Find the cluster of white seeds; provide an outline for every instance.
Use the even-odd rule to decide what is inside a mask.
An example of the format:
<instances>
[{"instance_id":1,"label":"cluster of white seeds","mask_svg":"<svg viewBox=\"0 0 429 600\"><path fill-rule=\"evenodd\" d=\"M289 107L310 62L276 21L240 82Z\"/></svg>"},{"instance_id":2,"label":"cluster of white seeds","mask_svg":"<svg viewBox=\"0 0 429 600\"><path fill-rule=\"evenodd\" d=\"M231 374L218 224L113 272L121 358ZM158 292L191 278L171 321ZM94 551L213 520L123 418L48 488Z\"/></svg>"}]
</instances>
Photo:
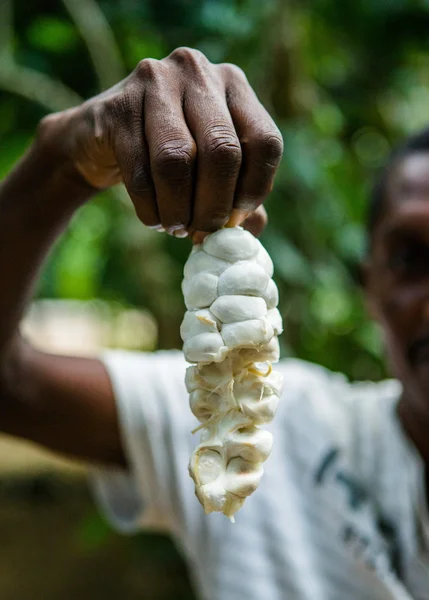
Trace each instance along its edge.
<instances>
[{"instance_id":1,"label":"cluster of white seeds","mask_svg":"<svg viewBox=\"0 0 429 600\"><path fill-rule=\"evenodd\" d=\"M185 267L182 288L187 310L181 326L181 335L184 342L183 350L187 361L195 364L186 370L186 384L190 397L191 410L201 424L195 431L200 431L200 442L190 460L189 469L196 486L196 493L206 513L220 511L232 519L234 514L242 505L246 497L255 491L263 473L262 463L270 455L273 435L257 426L272 421L281 394L282 376L272 370L271 364L279 359L278 335L282 332L282 321L278 308L278 290L272 278L273 265L270 257L258 240L242 228L224 228L206 237L203 243L194 247Z\"/></svg>"}]
</instances>

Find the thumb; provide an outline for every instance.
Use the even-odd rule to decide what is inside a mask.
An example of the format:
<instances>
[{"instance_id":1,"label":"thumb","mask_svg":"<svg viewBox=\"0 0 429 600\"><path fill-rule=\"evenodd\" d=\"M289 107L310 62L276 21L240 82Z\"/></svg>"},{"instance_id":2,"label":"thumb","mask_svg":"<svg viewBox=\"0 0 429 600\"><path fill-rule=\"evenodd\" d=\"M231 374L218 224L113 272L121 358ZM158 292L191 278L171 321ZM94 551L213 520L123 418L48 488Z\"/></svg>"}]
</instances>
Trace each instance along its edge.
<instances>
[{"instance_id":1,"label":"thumb","mask_svg":"<svg viewBox=\"0 0 429 600\"><path fill-rule=\"evenodd\" d=\"M243 228L247 230L251 233L256 237L260 235L266 226L268 221L267 213L262 204L256 210L250 213L246 213L242 211L233 211L233 217L235 212L241 212L242 216L241 221L234 224L235 225L241 224ZM234 226L229 223L228 226Z\"/></svg>"}]
</instances>

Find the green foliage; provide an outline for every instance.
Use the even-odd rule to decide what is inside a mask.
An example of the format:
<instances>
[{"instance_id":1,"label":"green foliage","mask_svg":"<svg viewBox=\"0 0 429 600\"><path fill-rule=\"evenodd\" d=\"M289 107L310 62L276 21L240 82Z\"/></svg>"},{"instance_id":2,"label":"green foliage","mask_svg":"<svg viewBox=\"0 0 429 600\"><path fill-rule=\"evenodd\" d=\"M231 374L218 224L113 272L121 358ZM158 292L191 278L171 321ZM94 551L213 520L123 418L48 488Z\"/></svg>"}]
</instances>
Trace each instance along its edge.
<instances>
[{"instance_id":1,"label":"green foliage","mask_svg":"<svg viewBox=\"0 0 429 600\"><path fill-rule=\"evenodd\" d=\"M65 20L54 17L38 17L33 20L27 30L27 38L34 48L45 50L55 53L65 54L75 47L78 38L74 27L71 23Z\"/></svg>"},{"instance_id":2,"label":"green foliage","mask_svg":"<svg viewBox=\"0 0 429 600\"><path fill-rule=\"evenodd\" d=\"M343 371L352 378L377 378L385 376L379 332L367 317L356 281L357 266L365 250L364 219L371 179L400 137L427 123L429 54L429 3L415 0L358 1L340 5L334 0L286 3L279 0L145 0L98 0L112 30L125 68L129 71L143 57L162 58L178 45L198 46L211 60L239 63L281 129L285 143L284 157L273 193L267 203L271 222L262 239L273 256L285 323L282 351ZM160 347L180 346L179 327L184 307L180 291L181 272L190 244L148 231L138 223L129 202L116 192L103 195L81 210L54 251L41 285L41 296L81 298L99 297L149 309L159 321ZM87 40L61 3L37 0L29 8L17 0L14 45L20 63L54 76L85 97L97 92L98 75L91 64ZM2 138L0 173L3 177L29 141L37 122L48 108L0 89L0 134ZM93 44L104 33L93 30Z\"/></svg>"}]
</instances>

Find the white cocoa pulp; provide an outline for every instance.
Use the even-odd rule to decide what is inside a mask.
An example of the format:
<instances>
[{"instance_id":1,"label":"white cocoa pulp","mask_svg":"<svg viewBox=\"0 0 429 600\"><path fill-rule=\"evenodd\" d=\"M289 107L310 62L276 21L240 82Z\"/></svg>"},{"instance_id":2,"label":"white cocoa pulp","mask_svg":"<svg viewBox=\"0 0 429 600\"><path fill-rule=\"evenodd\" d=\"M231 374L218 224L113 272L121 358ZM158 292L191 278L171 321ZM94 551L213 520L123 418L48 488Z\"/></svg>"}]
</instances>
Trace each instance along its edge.
<instances>
[{"instance_id":1,"label":"white cocoa pulp","mask_svg":"<svg viewBox=\"0 0 429 600\"><path fill-rule=\"evenodd\" d=\"M192 454L189 465L189 472L194 481L196 494L207 514L214 511L222 512L231 519L247 497L257 489L263 473L262 463L268 458L272 447L272 434L258 426L271 421L275 414L282 390L282 377L270 366L279 360L279 347L277 337L282 331L282 320L278 308L278 289L273 279L273 263L267 252L256 238L240 227L222 229L206 237L203 243L194 247L185 266L182 287L187 310L181 326L181 336L184 342L183 350L187 361L194 364L187 369L185 381L190 397L190 408L199 421L200 442Z\"/></svg>"}]
</instances>

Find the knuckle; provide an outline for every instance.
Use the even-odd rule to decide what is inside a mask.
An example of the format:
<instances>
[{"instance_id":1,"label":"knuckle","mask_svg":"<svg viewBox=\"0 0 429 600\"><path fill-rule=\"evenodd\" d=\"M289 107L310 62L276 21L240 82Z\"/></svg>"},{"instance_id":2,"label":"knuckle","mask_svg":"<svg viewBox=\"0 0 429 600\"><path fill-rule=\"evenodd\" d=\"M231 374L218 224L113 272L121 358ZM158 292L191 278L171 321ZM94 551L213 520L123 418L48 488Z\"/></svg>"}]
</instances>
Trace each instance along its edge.
<instances>
[{"instance_id":1,"label":"knuckle","mask_svg":"<svg viewBox=\"0 0 429 600\"><path fill-rule=\"evenodd\" d=\"M135 75L139 80L150 81L155 79L158 75L160 71L160 66L161 62L155 59L149 58L145 58L138 63L134 71Z\"/></svg>"},{"instance_id":2,"label":"knuckle","mask_svg":"<svg viewBox=\"0 0 429 600\"><path fill-rule=\"evenodd\" d=\"M193 165L195 157L195 151L192 144L184 142L170 142L161 147L154 158L154 169L157 174L171 181L177 181L190 178L192 173Z\"/></svg>"},{"instance_id":3,"label":"knuckle","mask_svg":"<svg viewBox=\"0 0 429 600\"><path fill-rule=\"evenodd\" d=\"M205 147L205 153L211 162L219 166L228 166L234 169L240 166L242 155L241 147L238 139L236 135L230 131L225 129L219 129L216 131L212 131L206 136Z\"/></svg>"},{"instance_id":4,"label":"knuckle","mask_svg":"<svg viewBox=\"0 0 429 600\"><path fill-rule=\"evenodd\" d=\"M62 113L52 113L54 114L47 115L40 120L36 132L36 138L39 144L41 144L44 149L57 154L61 146L60 141L64 139L64 136L62 132Z\"/></svg>"},{"instance_id":5,"label":"knuckle","mask_svg":"<svg viewBox=\"0 0 429 600\"><path fill-rule=\"evenodd\" d=\"M40 120L37 127L36 136L39 141L44 142L58 141L64 137L64 131L66 131L70 128L75 128L78 126L86 125L86 113L85 104L81 105L81 106L68 109L60 112L48 114Z\"/></svg>"},{"instance_id":6,"label":"knuckle","mask_svg":"<svg viewBox=\"0 0 429 600\"><path fill-rule=\"evenodd\" d=\"M283 154L283 140L280 132L270 132L262 135L255 141L255 146L259 154L268 165L277 166Z\"/></svg>"},{"instance_id":7,"label":"knuckle","mask_svg":"<svg viewBox=\"0 0 429 600\"><path fill-rule=\"evenodd\" d=\"M61 113L54 113L45 116L41 119L38 125L36 135L37 135L37 139L43 143L55 136L59 125L61 121Z\"/></svg>"},{"instance_id":8,"label":"knuckle","mask_svg":"<svg viewBox=\"0 0 429 600\"><path fill-rule=\"evenodd\" d=\"M129 91L116 94L104 100L104 104L103 109L105 114L111 123L118 122L131 124L135 121L139 121L141 116L141 95L136 93L134 89Z\"/></svg>"},{"instance_id":9,"label":"knuckle","mask_svg":"<svg viewBox=\"0 0 429 600\"><path fill-rule=\"evenodd\" d=\"M44 116L40 121L38 127L39 131L42 133L48 132L55 128L56 123L57 123L60 118L60 117L59 113L54 113Z\"/></svg>"},{"instance_id":10,"label":"knuckle","mask_svg":"<svg viewBox=\"0 0 429 600\"><path fill-rule=\"evenodd\" d=\"M238 66L232 63L223 63L219 66L223 72L229 80L236 79L247 82L247 77L244 71Z\"/></svg>"},{"instance_id":11,"label":"knuckle","mask_svg":"<svg viewBox=\"0 0 429 600\"><path fill-rule=\"evenodd\" d=\"M131 196L141 196L152 192L153 188L152 181L149 173L147 169L144 165L136 165L131 171L127 178L126 176L127 189Z\"/></svg>"},{"instance_id":12,"label":"knuckle","mask_svg":"<svg viewBox=\"0 0 429 600\"><path fill-rule=\"evenodd\" d=\"M104 100L103 105L104 110L106 114L110 117L115 118L120 118L129 111L130 105L128 96L124 94L114 94ZM100 111L100 105L99 105L93 109L95 110Z\"/></svg>"},{"instance_id":13,"label":"knuckle","mask_svg":"<svg viewBox=\"0 0 429 600\"><path fill-rule=\"evenodd\" d=\"M175 49L168 57L173 60L179 64L186 65L193 65L202 61L207 61L207 59L201 51L187 47L183 46Z\"/></svg>"}]
</instances>

